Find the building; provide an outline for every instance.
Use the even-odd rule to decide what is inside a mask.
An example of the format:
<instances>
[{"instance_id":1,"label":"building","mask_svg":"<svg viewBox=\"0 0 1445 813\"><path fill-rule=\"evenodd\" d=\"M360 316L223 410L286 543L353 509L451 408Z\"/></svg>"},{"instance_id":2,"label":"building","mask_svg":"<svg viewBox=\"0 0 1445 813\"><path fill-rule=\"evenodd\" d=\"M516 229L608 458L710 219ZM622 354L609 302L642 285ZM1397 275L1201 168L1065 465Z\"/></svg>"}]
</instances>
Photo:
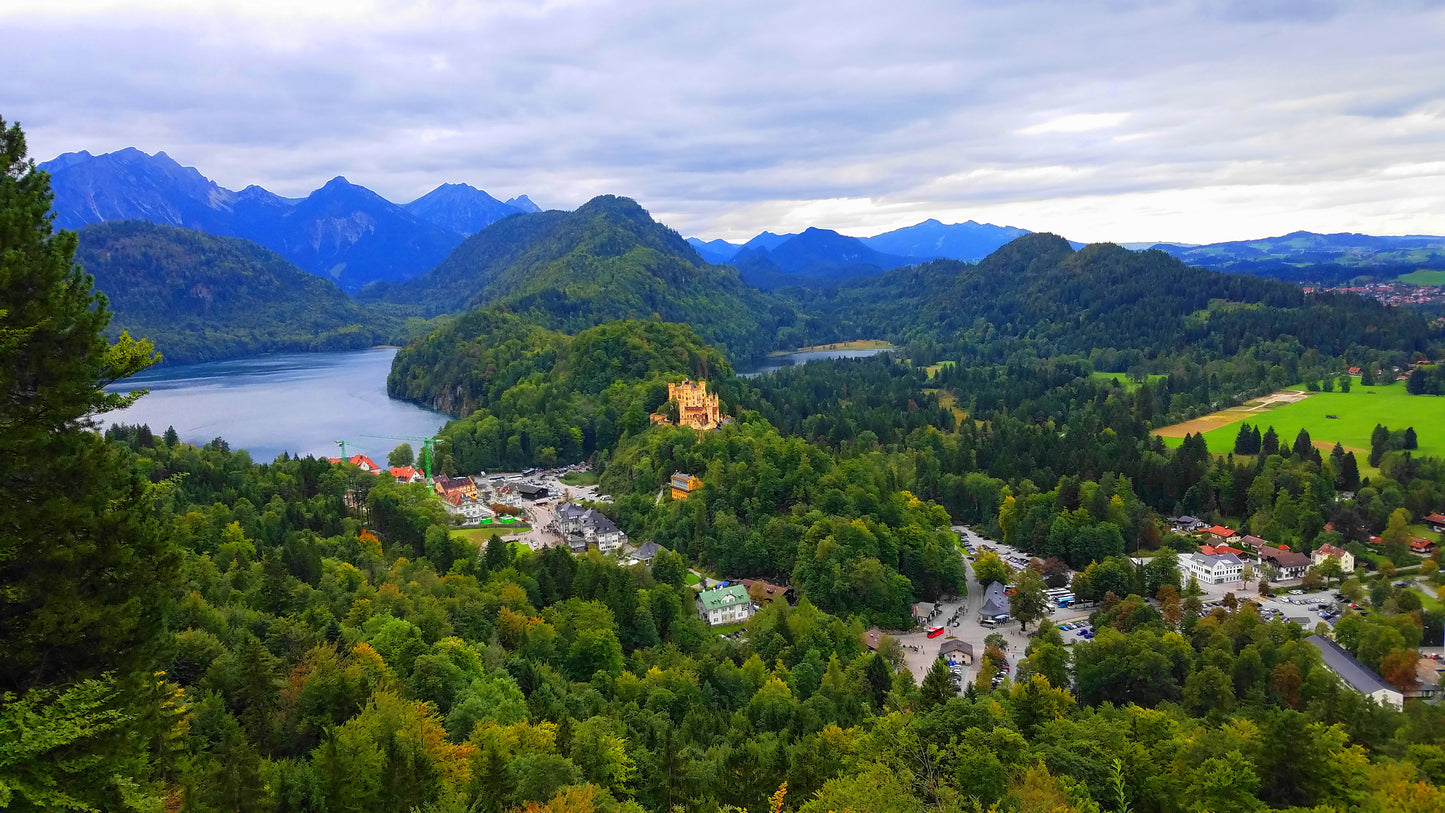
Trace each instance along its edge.
<instances>
[{"instance_id":1,"label":"building","mask_svg":"<svg viewBox=\"0 0 1445 813\"><path fill-rule=\"evenodd\" d=\"M1233 555L1242 559L1244 555L1244 551L1225 544L1213 545L1206 544L1199 547L1200 552L1208 556L1227 554Z\"/></svg>"},{"instance_id":2,"label":"building","mask_svg":"<svg viewBox=\"0 0 1445 813\"><path fill-rule=\"evenodd\" d=\"M701 480L691 475L680 472L674 472L670 479L671 495L672 499L685 499L693 492L701 489L703 484Z\"/></svg>"},{"instance_id":3,"label":"building","mask_svg":"<svg viewBox=\"0 0 1445 813\"><path fill-rule=\"evenodd\" d=\"M1445 514L1437 513L1428 514L1423 520L1429 529L1437 533L1445 533Z\"/></svg>"},{"instance_id":4,"label":"building","mask_svg":"<svg viewBox=\"0 0 1445 813\"><path fill-rule=\"evenodd\" d=\"M980 620L992 623L1004 623L1011 619L1010 608L1005 585L999 582L992 582L986 588L984 600L980 610Z\"/></svg>"},{"instance_id":5,"label":"building","mask_svg":"<svg viewBox=\"0 0 1445 813\"><path fill-rule=\"evenodd\" d=\"M972 644L958 639L948 639L941 645L938 656L950 664L961 663L965 665L972 665L974 658L974 648Z\"/></svg>"},{"instance_id":6,"label":"building","mask_svg":"<svg viewBox=\"0 0 1445 813\"><path fill-rule=\"evenodd\" d=\"M610 519L597 510L583 507L571 502L559 505L556 513L558 532L562 534L574 551L585 551L588 545L595 545L601 553L608 553L618 549L627 542L627 537Z\"/></svg>"},{"instance_id":7,"label":"building","mask_svg":"<svg viewBox=\"0 0 1445 813\"><path fill-rule=\"evenodd\" d=\"M444 499L453 501L459 499L476 501L480 499L480 495L476 486L469 477L459 477L455 478L442 476L434 479L434 489Z\"/></svg>"},{"instance_id":8,"label":"building","mask_svg":"<svg viewBox=\"0 0 1445 813\"><path fill-rule=\"evenodd\" d=\"M1423 537L1411 537L1409 544L1411 553L1423 556L1427 556L1434 552L1435 547L1435 543L1428 539Z\"/></svg>"},{"instance_id":9,"label":"building","mask_svg":"<svg viewBox=\"0 0 1445 813\"><path fill-rule=\"evenodd\" d=\"M1353 554L1346 550L1326 543L1314 551L1311 558L1314 565L1319 566L1332 557L1337 559L1343 571L1348 574L1354 570L1355 562Z\"/></svg>"},{"instance_id":10,"label":"building","mask_svg":"<svg viewBox=\"0 0 1445 813\"><path fill-rule=\"evenodd\" d=\"M627 559L627 564L639 564L650 565L655 557L660 553L668 550L654 541L646 542L630 554Z\"/></svg>"},{"instance_id":11,"label":"building","mask_svg":"<svg viewBox=\"0 0 1445 813\"><path fill-rule=\"evenodd\" d=\"M1375 700L1383 706L1389 706L1398 710L1403 710L1403 693L1389 684L1333 641L1318 635L1307 637L1306 641L1318 649L1327 668L1338 676L1346 685L1362 694Z\"/></svg>"},{"instance_id":12,"label":"building","mask_svg":"<svg viewBox=\"0 0 1445 813\"><path fill-rule=\"evenodd\" d=\"M1183 533L1190 533L1206 529L1209 525L1198 518L1187 515L1169 518L1168 522L1175 531Z\"/></svg>"},{"instance_id":13,"label":"building","mask_svg":"<svg viewBox=\"0 0 1445 813\"><path fill-rule=\"evenodd\" d=\"M517 494L528 500L534 501L546 498L549 494L548 489L544 486L533 483L525 482L515 484L514 488Z\"/></svg>"},{"instance_id":14,"label":"building","mask_svg":"<svg viewBox=\"0 0 1445 813\"><path fill-rule=\"evenodd\" d=\"M708 394L705 381L684 380L681 384L668 384L668 400L677 402L678 412L678 425L690 427L699 430L710 430L718 428L722 422L718 395ZM654 414L651 419L655 423L667 422L667 418L660 414Z\"/></svg>"},{"instance_id":15,"label":"building","mask_svg":"<svg viewBox=\"0 0 1445 813\"><path fill-rule=\"evenodd\" d=\"M358 454L349 457L344 461L356 466L365 472L373 474L379 473L384 470L379 466L370 458L364 455ZM344 462L341 458L328 458L328 463L337 464Z\"/></svg>"},{"instance_id":16,"label":"building","mask_svg":"<svg viewBox=\"0 0 1445 813\"><path fill-rule=\"evenodd\" d=\"M1227 542L1238 536L1238 532L1225 526L1216 525L1207 529L1207 533L1215 540L1219 542Z\"/></svg>"},{"instance_id":17,"label":"building","mask_svg":"<svg viewBox=\"0 0 1445 813\"><path fill-rule=\"evenodd\" d=\"M1237 541L1241 545L1257 554L1261 549L1273 546L1268 541L1260 537L1252 535L1246 535Z\"/></svg>"},{"instance_id":18,"label":"building","mask_svg":"<svg viewBox=\"0 0 1445 813\"><path fill-rule=\"evenodd\" d=\"M935 617L937 609L935 604L928 602L917 602L912 607L912 615L915 622L921 625L930 621Z\"/></svg>"},{"instance_id":19,"label":"building","mask_svg":"<svg viewBox=\"0 0 1445 813\"><path fill-rule=\"evenodd\" d=\"M1188 571L1202 584L1219 584L1241 580L1243 561L1233 553L1207 555L1203 553L1194 553L1182 561Z\"/></svg>"},{"instance_id":20,"label":"building","mask_svg":"<svg viewBox=\"0 0 1445 813\"><path fill-rule=\"evenodd\" d=\"M871 627L863 634L863 642L869 650L876 651L886 633L877 627Z\"/></svg>"},{"instance_id":21,"label":"building","mask_svg":"<svg viewBox=\"0 0 1445 813\"><path fill-rule=\"evenodd\" d=\"M470 524L495 515L491 508L482 501L460 497L453 498L443 498L442 502L448 512L462 517L464 524Z\"/></svg>"},{"instance_id":22,"label":"building","mask_svg":"<svg viewBox=\"0 0 1445 813\"><path fill-rule=\"evenodd\" d=\"M755 607L745 588L739 583L700 592L696 601L699 617L710 625L715 625L744 622L754 614Z\"/></svg>"},{"instance_id":23,"label":"building","mask_svg":"<svg viewBox=\"0 0 1445 813\"><path fill-rule=\"evenodd\" d=\"M420 471L410 466L401 466L389 468L389 474L399 482L406 483L416 483L425 481L425 475Z\"/></svg>"},{"instance_id":24,"label":"building","mask_svg":"<svg viewBox=\"0 0 1445 813\"><path fill-rule=\"evenodd\" d=\"M1276 569L1279 579L1296 579L1301 578L1305 575L1312 563L1311 558L1303 554L1292 551L1284 547L1264 547L1259 550L1260 562L1270 564Z\"/></svg>"},{"instance_id":25,"label":"building","mask_svg":"<svg viewBox=\"0 0 1445 813\"><path fill-rule=\"evenodd\" d=\"M1403 694L1408 699L1431 699L1440 697L1442 693L1441 683L1442 673L1445 669L1445 663L1426 657L1421 657L1417 662L1416 683Z\"/></svg>"},{"instance_id":26,"label":"building","mask_svg":"<svg viewBox=\"0 0 1445 813\"><path fill-rule=\"evenodd\" d=\"M794 591L790 586L773 584L763 580L742 579L741 583L748 592L753 601L761 608L765 607L780 598L791 604L794 599Z\"/></svg>"}]
</instances>

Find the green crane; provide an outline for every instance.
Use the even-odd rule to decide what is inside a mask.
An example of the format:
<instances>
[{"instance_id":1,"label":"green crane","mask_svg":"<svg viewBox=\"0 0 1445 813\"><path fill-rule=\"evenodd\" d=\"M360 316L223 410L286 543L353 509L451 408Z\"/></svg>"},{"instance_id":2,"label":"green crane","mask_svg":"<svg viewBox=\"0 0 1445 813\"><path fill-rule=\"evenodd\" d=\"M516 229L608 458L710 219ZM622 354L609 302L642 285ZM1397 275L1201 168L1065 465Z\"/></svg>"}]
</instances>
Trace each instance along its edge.
<instances>
[{"instance_id":1,"label":"green crane","mask_svg":"<svg viewBox=\"0 0 1445 813\"><path fill-rule=\"evenodd\" d=\"M363 437L417 442L422 444L422 450L425 456L425 472L428 483L432 482L435 457L435 446L438 441L438 437L378 435L363 435Z\"/></svg>"}]
</instances>

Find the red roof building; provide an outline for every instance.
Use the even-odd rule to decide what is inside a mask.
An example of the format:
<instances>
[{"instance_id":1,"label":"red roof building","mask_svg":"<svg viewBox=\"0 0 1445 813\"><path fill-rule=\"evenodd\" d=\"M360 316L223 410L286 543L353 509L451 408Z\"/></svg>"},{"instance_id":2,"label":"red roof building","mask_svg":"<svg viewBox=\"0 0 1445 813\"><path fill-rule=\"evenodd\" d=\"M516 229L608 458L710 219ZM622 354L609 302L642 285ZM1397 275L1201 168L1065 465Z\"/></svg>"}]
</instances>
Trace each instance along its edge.
<instances>
[{"instance_id":1,"label":"red roof building","mask_svg":"<svg viewBox=\"0 0 1445 813\"><path fill-rule=\"evenodd\" d=\"M1208 534L1222 541L1226 541L1236 536L1238 532L1225 526L1215 525L1206 530Z\"/></svg>"},{"instance_id":2,"label":"red roof building","mask_svg":"<svg viewBox=\"0 0 1445 813\"><path fill-rule=\"evenodd\" d=\"M1409 544L1411 552L1420 555L1427 555L1433 552L1436 544L1428 539L1421 537L1412 537Z\"/></svg>"}]
</instances>

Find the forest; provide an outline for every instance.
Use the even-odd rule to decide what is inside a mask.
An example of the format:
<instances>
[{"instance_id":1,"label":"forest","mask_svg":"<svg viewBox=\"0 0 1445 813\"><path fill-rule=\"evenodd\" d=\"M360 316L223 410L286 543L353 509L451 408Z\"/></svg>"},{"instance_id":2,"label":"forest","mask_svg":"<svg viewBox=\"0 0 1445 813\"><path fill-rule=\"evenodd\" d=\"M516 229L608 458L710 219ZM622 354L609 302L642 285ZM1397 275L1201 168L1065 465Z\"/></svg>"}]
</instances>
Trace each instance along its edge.
<instances>
[{"instance_id":1,"label":"forest","mask_svg":"<svg viewBox=\"0 0 1445 813\"><path fill-rule=\"evenodd\" d=\"M1171 450L1149 432L1159 422L1353 357L1439 350L1408 314L1285 296L1265 307L1206 307L1196 339L1176 344L1165 323L1116 328L1117 345L1089 346L1084 321L1004 336L987 321L907 331L908 355L822 362L753 379L735 377L727 355L687 325L635 319L564 331L502 310L482 310L444 324L400 354L389 388L419 401L455 393L440 460L449 471L590 459L615 502L604 508L633 536L667 546L651 564L627 566L614 557L466 542L430 491L313 458L258 461L221 443L191 447L157 426L93 427L92 418L134 400L104 388L156 361L152 343L109 330L109 305L76 261L76 235L50 229L48 180L26 160L23 133L0 122L0 350L0 809L86 811L807 811L1406 811L1445 810L1445 710L1419 701L1398 712L1350 691L1327 670L1300 625L1265 619L1242 594L1206 611L1178 561L1195 543L1168 530L1164 517L1184 512L1242 527L1299 551L1345 545L1371 563L1352 572L1316 572L1360 605L1335 626L1338 643L1396 685L1409 681L1421 643L1441 641L1442 613L1390 581L1407 564L1438 586L1438 562L1399 549L1413 522L1445 505L1445 462L1391 446L1371 465L1283 438L1267 452L1212 455L1197 435ZM1008 677L993 685L1000 654L985 650L977 680L958 693L941 662L916 683L892 637L866 646L867 626L905 627L911 603L962 591L966 571L952 523L968 523L1031 554L1038 566L1012 576L980 558L974 574L1024 589L1071 564L1077 595L1095 602L1096 639L1069 644L1043 619ZM768 604L734 637L721 637L697 617L688 570L787 579L800 598ZM706 375L732 420L714 433L651 423L646 414L665 405L667 380ZM698 476L703 486L681 501L658 497L674 470ZM1279 325L1308 326L1308 315L1341 319L1339 336L1284 334Z\"/></svg>"}]
</instances>

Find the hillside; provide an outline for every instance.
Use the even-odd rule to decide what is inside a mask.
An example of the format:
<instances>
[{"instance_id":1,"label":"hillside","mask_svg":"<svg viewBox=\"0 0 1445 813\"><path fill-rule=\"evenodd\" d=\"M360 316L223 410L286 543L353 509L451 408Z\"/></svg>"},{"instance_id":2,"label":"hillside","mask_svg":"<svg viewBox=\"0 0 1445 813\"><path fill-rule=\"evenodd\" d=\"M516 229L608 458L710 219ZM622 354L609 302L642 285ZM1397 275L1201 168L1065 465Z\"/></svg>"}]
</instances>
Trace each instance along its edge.
<instances>
[{"instance_id":1,"label":"hillside","mask_svg":"<svg viewBox=\"0 0 1445 813\"><path fill-rule=\"evenodd\" d=\"M302 199L284 198L253 184L237 193L217 184L192 167L183 166L162 151L152 155L130 148L97 156L87 152L67 153L39 166L51 174L57 228L79 229L90 224L122 220L140 220L251 240L273 250L304 270L333 280L350 292L373 282L405 280L432 268L469 234L500 217L537 209L524 195L502 204L484 192L465 185L445 185L403 208L339 177Z\"/></svg>"},{"instance_id":2,"label":"hillside","mask_svg":"<svg viewBox=\"0 0 1445 813\"><path fill-rule=\"evenodd\" d=\"M95 279L96 288L106 294L114 314L108 332L113 337L125 330L135 337L151 338L168 363L185 363L282 351L348 349L371 346L386 340L396 321L370 315L331 282L302 271L273 252L249 241L139 221L121 221L87 226L80 231L76 262Z\"/></svg>"},{"instance_id":3,"label":"hillside","mask_svg":"<svg viewBox=\"0 0 1445 813\"><path fill-rule=\"evenodd\" d=\"M406 284L379 287L363 294L364 300L418 306L428 315L457 312L488 305L502 305L536 324L569 333L618 319L653 318L692 325L708 341L724 348L734 358L755 357L796 338L790 334L779 339L776 332L796 320L787 304L747 286L732 269L707 264L678 234L654 221L638 204L628 198L601 196L572 212L555 211L511 217L492 224L467 240L432 271Z\"/></svg>"},{"instance_id":4,"label":"hillside","mask_svg":"<svg viewBox=\"0 0 1445 813\"><path fill-rule=\"evenodd\" d=\"M649 426L647 415L666 401L666 382L689 376L730 378L733 372L725 357L684 324L631 320L612 322L570 336L533 325L504 310L489 308L469 313L400 350L387 381L388 394L465 418L450 423L442 430L449 469L465 472L581 460L599 449L611 449L624 433L635 433Z\"/></svg>"},{"instance_id":5,"label":"hillside","mask_svg":"<svg viewBox=\"0 0 1445 813\"><path fill-rule=\"evenodd\" d=\"M1429 334L1423 318L1361 298L1331 295L1307 296L1293 284L1191 268L1159 251L1135 253L1110 244L1089 245L1076 253L1062 237L1034 233L1013 241L974 266L947 260L893 271L874 278L848 282L831 291L794 293L800 308L826 321L841 338L882 337L898 342L920 341L950 344L966 336L1030 340L1049 353L1089 353L1097 348L1136 349L1152 357L1188 347L1223 355L1287 334L1325 354L1338 355L1351 346L1423 349Z\"/></svg>"}]
</instances>

